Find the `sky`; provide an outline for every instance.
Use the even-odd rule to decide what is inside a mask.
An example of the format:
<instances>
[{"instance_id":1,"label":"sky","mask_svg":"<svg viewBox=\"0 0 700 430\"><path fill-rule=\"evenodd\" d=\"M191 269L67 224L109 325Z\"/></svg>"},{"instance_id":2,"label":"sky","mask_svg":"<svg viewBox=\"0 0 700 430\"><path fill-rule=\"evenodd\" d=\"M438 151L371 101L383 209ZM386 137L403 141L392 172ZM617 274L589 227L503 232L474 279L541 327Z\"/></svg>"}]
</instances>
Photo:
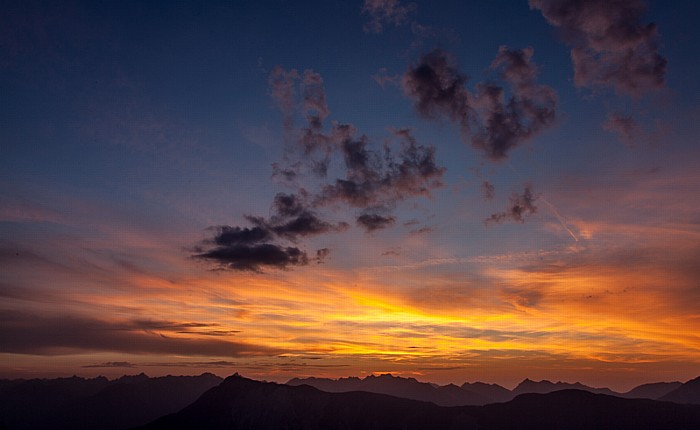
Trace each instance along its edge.
<instances>
[{"instance_id":1,"label":"sky","mask_svg":"<svg viewBox=\"0 0 700 430\"><path fill-rule=\"evenodd\" d=\"M511 388L524 378L570 381L625 390L644 382L686 380L700 375L700 84L699 3L689 0L483 0L444 2L384 0L269 1L221 2L2 1L0 31L0 377L114 376L144 372L150 375L216 373L284 382L294 376L342 377L387 373L439 383L496 382Z\"/></svg>"}]
</instances>

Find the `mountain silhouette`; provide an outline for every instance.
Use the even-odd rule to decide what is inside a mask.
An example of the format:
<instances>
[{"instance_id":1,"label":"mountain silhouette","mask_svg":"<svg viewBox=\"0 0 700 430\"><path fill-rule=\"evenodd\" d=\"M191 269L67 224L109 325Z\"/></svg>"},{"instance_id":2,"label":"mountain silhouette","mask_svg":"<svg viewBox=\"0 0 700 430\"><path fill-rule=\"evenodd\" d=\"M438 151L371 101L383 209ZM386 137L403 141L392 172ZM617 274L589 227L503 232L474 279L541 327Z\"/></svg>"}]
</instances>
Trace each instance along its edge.
<instances>
[{"instance_id":1,"label":"mountain silhouette","mask_svg":"<svg viewBox=\"0 0 700 430\"><path fill-rule=\"evenodd\" d=\"M197 429L201 430L226 429L253 429L257 430L278 429L332 430L337 429L404 429L408 430L461 428L472 429L475 423L471 417L459 411L445 414L444 408L431 403L399 398L381 394L362 392L328 393L307 385L297 386L255 381L234 375L201 396L196 402L177 413L163 417L138 429L145 430L167 429L172 430Z\"/></svg>"},{"instance_id":2,"label":"mountain silhouette","mask_svg":"<svg viewBox=\"0 0 700 430\"><path fill-rule=\"evenodd\" d=\"M201 394L220 383L222 379L212 374L205 374L198 376L170 376L154 378L143 375L127 376L111 381L103 377L88 379L75 377L50 380L21 380L14 383L0 384L0 420L9 429L15 430L28 429L105 429L122 429L147 423L159 417L179 410L196 400Z\"/></svg>"},{"instance_id":3,"label":"mountain silhouette","mask_svg":"<svg viewBox=\"0 0 700 430\"><path fill-rule=\"evenodd\" d=\"M476 382L472 383L464 383L461 388L478 394L489 400L487 403L493 403L509 401L513 398L513 393L509 390L497 384L488 384L481 382Z\"/></svg>"},{"instance_id":4,"label":"mountain silhouette","mask_svg":"<svg viewBox=\"0 0 700 430\"><path fill-rule=\"evenodd\" d=\"M322 391L334 393L343 392L360 391L391 395L397 397L430 402L443 406L481 405L493 402L491 398L451 384L444 386L436 386L430 383L420 382L413 378L396 377L390 374L384 374L377 376L372 375L362 379L355 377L335 379L317 378L293 379L286 383L291 386L310 385Z\"/></svg>"},{"instance_id":5,"label":"mountain silhouette","mask_svg":"<svg viewBox=\"0 0 700 430\"><path fill-rule=\"evenodd\" d=\"M626 398L635 398L658 399L662 397L681 386L682 382L660 382L656 383L651 383L640 385L625 393L619 395Z\"/></svg>"},{"instance_id":6,"label":"mountain silhouette","mask_svg":"<svg viewBox=\"0 0 700 430\"><path fill-rule=\"evenodd\" d=\"M696 404L700 405L700 376L683 384L679 387L660 398L660 400L686 404Z\"/></svg>"},{"instance_id":7,"label":"mountain silhouette","mask_svg":"<svg viewBox=\"0 0 700 430\"><path fill-rule=\"evenodd\" d=\"M679 404L643 399L627 399L579 390L565 390L542 394L523 394L509 402L477 406L443 407L430 403L365 392L328 393L307 385L297 386L255 381L235 375L205 393L195 402L181 411L161 418L137 429L142 430L182 430L303 429L307 430L398 429L428 429L499 430L503 429L538 430L560 429L573 430L657 430L661 429L696 430L700 427L700 406Z\"/></svg>"},{"instance_id":8,"label":"mountain silhouette","mask_svg":"<svg viewBox=\"0 0 700 430\"><path fill-rule=\"evenodd\" d=\"M595 388L587 386L577 382L572 384L563 382L552 383L551 381L545 380L537 382L529 379L525 379L517 386L512 390L513 396L530 393L545 394L558 391L571 389L585 391L598 394L604 394L614 396L619 396L619 394L607 388Z\"/></svg>"}]
</instances>

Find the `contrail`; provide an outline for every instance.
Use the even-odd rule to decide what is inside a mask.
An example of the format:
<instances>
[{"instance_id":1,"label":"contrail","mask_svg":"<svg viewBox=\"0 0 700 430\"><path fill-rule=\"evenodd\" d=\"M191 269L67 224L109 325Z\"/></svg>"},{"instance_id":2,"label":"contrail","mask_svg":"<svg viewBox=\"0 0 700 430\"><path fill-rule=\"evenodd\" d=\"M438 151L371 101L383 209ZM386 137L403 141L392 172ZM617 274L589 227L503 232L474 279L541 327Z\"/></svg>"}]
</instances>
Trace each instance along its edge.
<instances>
[{"instance_id":1,"label":"contrail","mask_svg":"<svg viewBox=\"0 0 700 430\"><path fill-rule=\"evenodd\" d=\"M556 217L560 224L569 234L574 240L576 242L580 241L579 240L572 230L568 227L566 223L564 218L560 215L556 208L541 194L540 194L539 198L547 205L553 215ZM507 163L508 166L516 175L521 176L517 170L513 167L509 161Z\"/></svg>"},{"instance_id":2,"label":"contrail","mask_svg":"<svg viewBox=\"0 0 700 430\"><path fill-rule=\"evenodd\" d=\"M544 203L548 204L547 205L558 220L563 228L567 231L576 242L580 241L579 240L572 230L567 226L565 221L563 217L559 214L555 207L541 195L540 196L540 197Z\"/></svg>"}]
</instances>

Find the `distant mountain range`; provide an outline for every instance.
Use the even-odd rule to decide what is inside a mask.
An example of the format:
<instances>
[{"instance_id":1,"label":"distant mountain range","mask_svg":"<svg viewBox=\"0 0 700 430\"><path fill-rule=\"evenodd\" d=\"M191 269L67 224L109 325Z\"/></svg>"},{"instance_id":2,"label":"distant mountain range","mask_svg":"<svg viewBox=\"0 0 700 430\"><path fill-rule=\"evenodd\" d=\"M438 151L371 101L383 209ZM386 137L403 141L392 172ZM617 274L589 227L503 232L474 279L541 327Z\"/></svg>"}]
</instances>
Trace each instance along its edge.
<instances>
[{"instance_id":1,"label":"distant mountain range","mask_svg":"<svg viewBox=\"0 0 700 430\"><path fill-rule=\"evenodd\" d=\"M238 376L231 376L217 387L208 391L198 400L178 413L166 416L138 429L145 430L303 429L310 430L370 429L397 430L441 429L486 430L506 429L537 430L557 429L636 430L697 430L700 426L700 405L686 405L643 399L629 399L571 389L543 394L523 394L508 402L479 406L444 407L431 403L366 392L327 393L307 385L294 386L254 381Z\"/></svg>"},{"instance_id":2,"label":"distant mountain range","mask_svg":"<svg viewBox=\"0 0 700 430\"><path fill-rule=\"evenodd\" d=\"M605 388L593 388L577 383L524 380L512 391L498 385L479 382L442 386L390 375L332 379L317 378L293 379L286 384L259 382L235 375L224 380L212 374L150 378L142 374L109 381L105 377L16 380L0 380L0 430L45 429L95 429L114 430L137 428L144 430L167 429L440 429L636 429L700 429L700 377L683 384L679 382L644 384L626 393L617 393Z\"/></svg>"},{"instance_id":3,"label":"distant mountain range","mask_svg":"<svg viewBox=\"0 0 700 430\"><path fill-rule=\"evenodd\" d=\"M618 393L606 388L594 388L578 383L573 383L524 380L511 391L497 384L487 384L480 382L466 383L459 387L453 384L442 386L418 381L413 378L402 378L386 374L377 376L368 376L364 379L353 377L336 379L318 378L295 378L286 383L293 386L310 385L320 390L333 393L359 391L390 395L410 399L431 402L441 406L483 405L510 401L520 394L544 394L569 389L579 390L599 394L628 398L642 398L656 400L661 399L683 403L700 403L699 399L691 394L700 392L700 388L686 387L678 394L673 394L682 387L691 383L669 382L654 383L641 385L625 393Z\"/></svg>"}]
</instances>

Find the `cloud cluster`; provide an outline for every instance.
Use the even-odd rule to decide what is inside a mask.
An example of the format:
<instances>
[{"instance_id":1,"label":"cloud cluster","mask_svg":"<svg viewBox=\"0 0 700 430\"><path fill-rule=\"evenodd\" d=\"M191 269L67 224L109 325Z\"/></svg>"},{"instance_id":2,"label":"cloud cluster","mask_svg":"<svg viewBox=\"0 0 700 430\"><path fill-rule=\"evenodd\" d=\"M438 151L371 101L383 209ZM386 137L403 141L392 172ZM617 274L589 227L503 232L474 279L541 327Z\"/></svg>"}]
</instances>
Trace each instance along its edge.
<instances>
[{"instance_id":1,"label":"cloud cluster","mask_svg":"<svg viewBox=\"0 0 700 430\"><path fill-rule=\"evenodd\" d=\"M388 23L396 26L404 24L408 21L408 16L415 8L414 4L403 5L397 0L365 0L362 9L362 13L369 15L369 21L364 27L364 31L370 33L381 33L383 30L383 25Z\"/></svg>"},{"instance_id":2,"label":"cloud cluster","mask_svg":"<svg viewBox=\"0 0 700 430\"><path fill-rule=\"evenodd\" d=\"M418 113L427 118L445 117L460 125L463 135L474 147L480 149L490 160L500 160L508 157L508 152L554 123L557 98L555 91L551 87L536 83L537 67L532 60L533 48L515 50L502 46L490 67L491 71L497 72L502 83L489 82L477 84L473 93L466 88L468 77L458 69L453 58L447 52L437 49L424 55L403 74L402 83L404 93L413 99Z\"/></svg>"},{"instance_id":3,"label":"cloud cluster","mask_svg":"<svg viewBox=\"0 0 700 430\"><path fill-rule=\"evenodd\" d=\"M529 0L530 8L539 9L550 24L560 28L567 43L572 47L571 56L574 68L574 82L579 87L610 87L620 93L639 95L646 91L663 86L667 60L658 53L658 33L654 23L643 25L641 20L645 10L645 1L639 0Z\"/></svg>"},{"instance_id":4,"label":"cloud cluster","mask_svg":"<svg viewBox=\"0 0 700 430\"><path fill-rule=\"evenodd\" d=\"M340 146L345 168L345 178L340 178L324 186L319 196L319 204L342 202L352 207L365 208L376 206L385 207L414 196L429 195L431 190L442 186L441 178L446 169L435 164L435 147L427 147L419 144L408 129L394 130L394 135L400 139L400 152L393 154L389 145L385 145L383 154L370 148L368 140L364 135L356 139L351 137L343 141Z\"/></svg>"},{"instance_id":5,"label":"cloud cluster","mask_svg":"<svg viewBox=\"0 0 700 430\"><path fill-rule=\"evenodd\" d=\"M206 260L218 263L221 269L243 270L260 272L264 267L283 268L308 264L310 260L306 252L286 242L295 243L300 238L346 229L348 225L342 222L335 224L323 220L312 210L307 205L303 197L297 194L278 193L275 197L272 205L273 215L268 219L262 217L246 216L247 221L251 223L253 227L225 226L211 227L215 232L214 237L206 243L208 249L194 254L195 258ZM328 255L328 249L317 251L316 261L320 261Z\"/></svg>"},{"instance_id":6,"label":"cloud cluster","mask_svg":"<svg viewBox=\"0 0 700 430\"><path fill-rule=\"evenodd\" d=\"M273 164L273 176L297 188L294 193L278 193L272 201L270 218L248 215L244 218L251 224L246 227L224 225L209 228L215 232L213 237L196 250L193 257L217 263L219 268L260 272L265 268L283 268L306 265L313 260L320 262L329 255L330 250L326 248L318 250L314 259L296 245L303 238L344 230L350 226L345 222L332 223L323 219L319 213L322 209L345 207L360 211L355 216L356 225L370 232L395 225L396 217L390 213L398 202L417 196L429 196L432 190L442 186L442 179L445 169L436 164L434 147L419 144L408 129L393 130L393 136L379 149L364 135L359 135L353 125L333 122L327 131L324 124L329 114L322 77L311 69L300 73L295 70L287 71L278 66L274 68L269 77L270 94L283 113L285 131L289 144L283 161ZM333 180L327 179L333 161L340 176ZM315 182L308 188L299 184L310 180ZM295 126L299 116L303 116L303 126Z\"/></svg>"},{"instance_id":7,"label":"cloud cluster","mask_svg":"<svg viewBox=\"0 0 700 430\"><path fill-rule=\"evenodd\" d=\"M526 186L522 194L513 193L510 198L510 203L508 209L502 212L495 213L485 220L486 224L494 222L498 223L508 220L520 223L524 222L525 218L537 212L537 206L534 204L538 197L533 194L531 186Z\"/></svg>"}]
</instances>

